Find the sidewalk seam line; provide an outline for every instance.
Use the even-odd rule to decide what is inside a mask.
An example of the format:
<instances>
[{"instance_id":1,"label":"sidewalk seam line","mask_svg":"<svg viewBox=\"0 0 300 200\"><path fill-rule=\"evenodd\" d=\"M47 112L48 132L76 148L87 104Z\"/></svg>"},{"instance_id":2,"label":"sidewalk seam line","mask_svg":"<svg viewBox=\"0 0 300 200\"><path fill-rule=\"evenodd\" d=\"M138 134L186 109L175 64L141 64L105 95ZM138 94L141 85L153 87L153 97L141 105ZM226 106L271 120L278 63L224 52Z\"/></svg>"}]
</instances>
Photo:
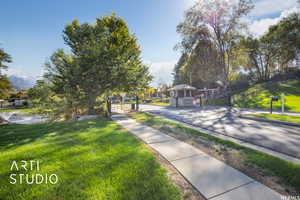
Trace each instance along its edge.
<instances>
[{"instance_id":1,"label":"sidewalk seam line","mask_svg":"<svg viewBox=\"0 0 300 200\"><path fill-rule=\"evenodd\" d=\"M213 196L208 198L208 200L210 200L216 197L221 196L225 194L240 188L255 182L255 180L253 180L251 181L236 187L230 189L224 192Z\"/></svg>"},{"instance_id":2,"label":"sidewalk seam line","mask_svg":"<svg viewBox=\"0 0 300 200\"><path fill-rule=\"evenodd\" d=\"M165 143L169 141L172 141L174 139L171 139L167 140L154 142L150 142L148 143L145 141L146 144L152 144ZM139 137L140 139L144 141L143 139Z\"/></svg>"},{"instance_id":3,"label":"sidewalk seam line","mask_svg":"<svg viewBox=\"0 0 300 200\"><path fill-rule=\"evenodd\" d=\"M198 154L194 154L190 156L185 156L187 157L180 158L173 160L169 160L170 163L174 162L185 159L194 157L202 154L200 153L196 153ZM167 160L168 160L168 159L167 158Z\"/></svg>"}]
</instances>

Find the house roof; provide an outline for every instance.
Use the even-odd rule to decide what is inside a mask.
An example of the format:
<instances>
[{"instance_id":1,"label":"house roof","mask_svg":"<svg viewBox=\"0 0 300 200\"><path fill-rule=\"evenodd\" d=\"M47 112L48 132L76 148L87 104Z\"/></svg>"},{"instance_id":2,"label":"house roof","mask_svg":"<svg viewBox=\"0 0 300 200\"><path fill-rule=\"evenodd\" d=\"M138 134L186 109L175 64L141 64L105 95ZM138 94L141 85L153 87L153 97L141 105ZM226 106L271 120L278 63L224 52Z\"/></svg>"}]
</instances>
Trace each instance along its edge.
<instances>
[{"instance_id":1,"label":"house roof","mask_svg":"<svg viewBox=\"0 0 300 200\"><path fill-rule=\"evenodd\" d=\"M172 88L169 89L169 91L184 90L196 90L196 88L186 84L179 84L181 85L177 85Z\"/></svg>"}]
</instances>

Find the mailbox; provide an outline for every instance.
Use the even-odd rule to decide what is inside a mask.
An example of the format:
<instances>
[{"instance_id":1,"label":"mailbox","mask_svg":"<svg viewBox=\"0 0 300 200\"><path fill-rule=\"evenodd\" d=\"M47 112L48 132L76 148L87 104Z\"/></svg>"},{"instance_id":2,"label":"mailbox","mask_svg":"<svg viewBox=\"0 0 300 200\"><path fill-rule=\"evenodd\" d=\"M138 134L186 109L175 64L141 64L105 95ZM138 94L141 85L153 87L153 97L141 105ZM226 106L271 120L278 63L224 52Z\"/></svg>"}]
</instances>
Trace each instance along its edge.
<instances>
[{"instance_id":1,"label":"mailbox","mask_svg":"<svg viewBox=\"0 0 300 200\"><path fill-rule=\"evenodd\" d=\"M278 101L279 99L279 97L277 96L275 96L271 98L271 101Z\"/></svg>"},{"instance_id":2,"label":"mailbox","mask_svg":"<svg viewBox=\"0 0 300 200\"><path fill-rule=\"evenodd\" d=\"M270 105L270 113L272 114L273 109L273 105L271 104L275 101L278 101L279 99L279 97L277 96L275 96L271 98Z\"/></svg>"}]
</instances>

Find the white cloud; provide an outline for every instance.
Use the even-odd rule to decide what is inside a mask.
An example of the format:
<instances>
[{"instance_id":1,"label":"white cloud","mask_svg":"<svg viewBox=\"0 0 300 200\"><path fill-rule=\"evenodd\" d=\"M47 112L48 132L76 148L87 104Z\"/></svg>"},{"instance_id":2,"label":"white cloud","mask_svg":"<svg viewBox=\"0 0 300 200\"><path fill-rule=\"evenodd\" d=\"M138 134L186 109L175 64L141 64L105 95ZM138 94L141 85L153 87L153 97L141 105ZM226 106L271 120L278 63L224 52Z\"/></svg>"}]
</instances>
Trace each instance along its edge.
<instances>
[{"instance_id":1,"label":"white cloud","mask_svg":"<svg viewBox=\"0 0 300 200\"><path fill-rule=\"evenodd\" d=\"M41 75L31 76L25 74L24 71L22 71L18 69L10 67L6 70L2 72L8 76L13 76L11 75L15 76L34 82L39 79L41 79Z\"/></svg>"},{"instance_id":2,"label":"white cloud","mask_svg":"<svg viewBox=\"0 0 300 200\"><path fill-rule=\"evenodd\" d=\"M278 13L296 6L295 5L297 4L297 0L258 0L253 4L255 4L255 8L251 11L250 15L254 17L257 17L269 15Z\"/></svg>"},{"instance_id":3,"label":"white cloud","mask_svg":"<svg viewBox=\"0 0 300 200\"><path fill-rule=\"evenodd\" d=\"M256 37L262 36L262 35L268 31L269 27L276 24L279 20L279 18L273 18L275 19L269 18L265 18L267 19L258 20L253 22L249 27L249 31Z\"/></svg>"},{"instance_id":4,"label":"white cloud","mask_svg":"<svg viewBox=\"0 0 300 200\"><path fill-rule=\"evenodd\" d=\"M262 35L268 31L269 27L278 23L282 18L286 17L290 14L296 12L300 13L300 9L296 7L293 7L293 8L282 11L279 17L275 18L266 18L258 20L255 20L250 24L249 29L250 33L251 33L256 37L262 36Z\"/></svg>"},{"instance_id":5,"label":"white cloud","mask_svg":"<svg viewBox=\"0 0 300 200\"><path fill-rule=\"evenodd\" d=\"M5 75L6 74L8 76L15 75L13 76L17 76L22 78L26 78L29 77L20 71L22 70L15 69L11 67L10 66L7 70L3 71Z\"/></svg>"},{"instance_id":6,"label":"white cloud","mask_svg":"<svg viewBox=\"0 0 300 200\"><path fill-rule=\"evenodd\" d=\"M166 61L158 62L144 61L145 64L149 66L149 69L150 73L153 77L153 79L151 85L156 86L157 86L160 84L171 84L173 79L172 73L175 65L177 61Z\"/></svg>"},{"instance_id":7,"label":"white cloud","mask_svg":"<svg viewBox=\"0 0 300 200\"><path fill-rule=\"evenodd\" d=\"M190 7L194 5L197 0L185 0L183 1L185 6L189 8Z\"/></svg>"}]
</instances>

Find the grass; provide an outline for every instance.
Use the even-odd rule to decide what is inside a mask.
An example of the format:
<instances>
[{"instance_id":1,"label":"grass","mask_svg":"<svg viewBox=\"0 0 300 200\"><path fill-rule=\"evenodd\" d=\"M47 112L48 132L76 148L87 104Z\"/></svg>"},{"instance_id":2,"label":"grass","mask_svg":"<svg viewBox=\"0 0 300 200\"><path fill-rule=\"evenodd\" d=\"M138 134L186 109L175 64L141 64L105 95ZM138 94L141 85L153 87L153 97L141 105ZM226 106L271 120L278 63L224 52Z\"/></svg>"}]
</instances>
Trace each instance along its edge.
<instances>
[{"instance_id":1,"label":"grass","mask_svg":"<svg viewBox=\"0 0 300 200\"><path fill-rule=\"evenodd\" d=\"M157 98L148 99L150 102L146 104L152 105L163 106L170 106L169 99L169 97L161 98L160 98L157 97Z\"/></svg>"},{"instance_id":2,"label":"grass","mask_svg":"<svg viewBox=\"0 0 300 200\"><path fill-rule=\"evenodd\" d=\"M152 105L163 106L170 106L170 104L169 103L161 102L152 102L148 104Z\"/></svg>"},{"instance_id":3,"label":"grass","mask_svg":"<svg viewBox=\"0 0 300 200\"><path fill-rule=\"evenodd\" d=\"M249 114L248 116L256 117L261 118L272 120L285 121L283 122L299 123L300 125L300 116L295 116L280 114L274 114L263 113L259 114Z\"/></svg>"},{"instance_id":4,"label":"grass","mask_svg":"<svg viewBox=\"0 0 300 200\"><path fill-rule=\"evenodd\" d=\"M39 113L39 111L37 107L28 107L26 108L0 108L0 112L12 112L16 111L19 112L26 114L34 114Z\"/></svg>"},{"instance_id":5,"label":"grass","mask_svg":"<svg viewBox=\"0 0 300 200\"><path fill-rule=\"evenodd\" d=\"M281 182L296 189L300 193L300 165L295 164L273 156L242 146L233 142L215 137L184 126L178 123L172 122L168 120L145 113L136 113L131 116L139 122L145 124L149 126L159 126L162 130L169 131L175 128L179 132L183 132L192 134L201 137L201 139L208 140L214 142L215 144L219 144L232 149L239 150L242 154L244 158L242 162L246 162L247 164L254 165L264 170L268 174L274 175L279 178Z\"/></svg>"},{"instance_id":6,"label":"grass","mask_svg":"<svg viewBox=\"0 0 300 200\"><path fill-rule=\"evenodd\" d=\"M0 200L23 200L28 199L43 200L47 199L52 200L64 200L62 199L75 200L138 200L142 199L155 200L172 200L181 199L181 195L177 187L171 183L166 175L166 171L157 163L152 153L142 144L129 133L123 130L114 122L103 119L76 122L72 121L27 125L9 125L0 127ZM57 174L59 180L57 184L9 184L9 178L10 173L44 174ZM40 163L40 171L32 170L10 171L11 164L14 160L19 162L22 160L38 160Z\"/></svg>"},{"instance_id":7,"label":"grass","mask_svg":"<svg viewBox=\"0 0 300 200\"><path fill-rule=\"evenodd\" d=\"M279 96L280 98L278 102L273 102L273 106L274 110L281 110L281 94L284 93L285 95L285 110L290 111L300 112L300 80L290 80L283 82L268 82L256 85L234 96L235 102L235 106L249 108L269 109L270 105L270 98L274 96Z\"/></svg>"}]
</instances>

